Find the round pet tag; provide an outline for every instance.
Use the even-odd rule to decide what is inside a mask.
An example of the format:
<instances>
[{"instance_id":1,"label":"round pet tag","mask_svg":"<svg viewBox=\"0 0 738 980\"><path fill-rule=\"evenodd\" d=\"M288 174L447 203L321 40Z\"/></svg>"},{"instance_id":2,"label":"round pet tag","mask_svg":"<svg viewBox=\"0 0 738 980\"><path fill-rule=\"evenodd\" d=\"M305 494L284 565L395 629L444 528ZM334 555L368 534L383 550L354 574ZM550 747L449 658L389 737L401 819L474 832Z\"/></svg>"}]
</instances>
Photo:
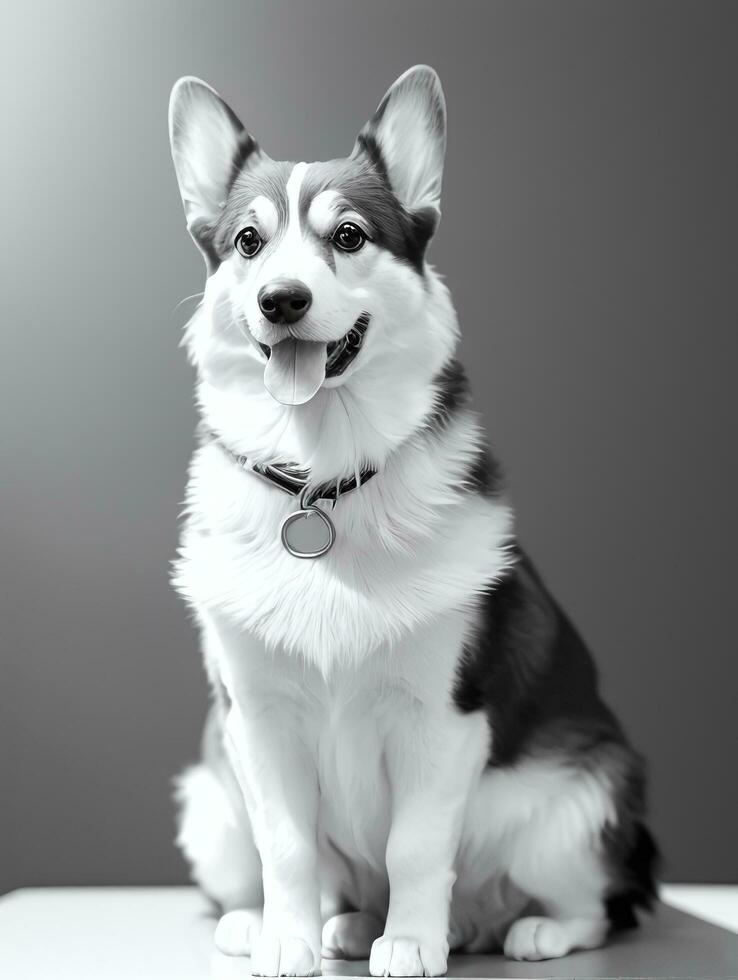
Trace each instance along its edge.
<instances>
[{"instance_id":1,"label":"round pet tag","mask_svg":"<svg viewBox=\"0 0 738 980\"><path fill-rule=\"evenodd\" d=\"M280 532L282 544L291 555L297 558L311 559L320 557L329 551L335 540L335 528L330 518L326 513L315 506L304 504L304 493L300 500L300 509L287 515L282 522Z\"/></svg>"}]
</instances>

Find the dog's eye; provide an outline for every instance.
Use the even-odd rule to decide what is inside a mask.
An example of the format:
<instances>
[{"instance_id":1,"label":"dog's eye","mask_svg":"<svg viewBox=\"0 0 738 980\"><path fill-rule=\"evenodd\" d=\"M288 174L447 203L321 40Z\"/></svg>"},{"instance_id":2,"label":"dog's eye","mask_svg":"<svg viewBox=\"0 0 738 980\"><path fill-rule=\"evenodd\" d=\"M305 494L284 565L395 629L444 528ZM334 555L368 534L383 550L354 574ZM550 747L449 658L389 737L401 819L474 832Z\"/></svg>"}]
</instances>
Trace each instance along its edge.
<instances>
[{"instance_id":1,"label":"dog's eye","mask_svg":"<svg viewBox=\"0 0 738 980\"><path fill-rule=\"evenodd\" d=\"M241 255L247 258L252 258L258 253L262 245L262 240L258 233L254 227L247 227L240 231L236 237L235 242L235 247Z\"/></svg>"},{"instance_id":2,"label":"dog's eye","mask_svg":"<svg viewBox=\"0 0 738 980\"><path fill-rule=\"evenodd\" d=\"M334 245L343 251L348 252L356 252L363 246L367 239L365 233L357 226L350 222L344 222L337 228L332 237L332 241Z\"/></svg>"}]
</instances>

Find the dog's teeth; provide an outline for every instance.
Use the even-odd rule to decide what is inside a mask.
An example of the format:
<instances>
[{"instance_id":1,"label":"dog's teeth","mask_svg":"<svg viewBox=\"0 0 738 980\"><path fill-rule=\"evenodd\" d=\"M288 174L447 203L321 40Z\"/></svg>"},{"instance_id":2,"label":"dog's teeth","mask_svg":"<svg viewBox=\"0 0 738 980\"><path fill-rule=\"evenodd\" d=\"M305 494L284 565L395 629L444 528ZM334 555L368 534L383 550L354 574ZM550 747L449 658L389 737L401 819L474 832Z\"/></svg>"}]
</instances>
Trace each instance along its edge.
<instances>
[{"instance_id":1,"label":"dog's teeth","mask_svg":"<svg viewBox=\"0 0 738 980\"><path fill-rule=\"evenodd\" d=\"M368 314L361 314L354 324L343 337L336 341L331 341L327 346L326 370L329 376L334 377L341 374L354 358L361 346L370 319Z\"/></svg>"},{"instance_id":2,"label":"dog's teeth","mask_svg":"<svg viewBox=\"0 0 738 980\"><path fill-rule=\"evenodd\" d=\"M341 338L341 339L332 343L332 351L330 344L328 348L328 358L326 364L327 369L331 368L341 357L345 349L345 338Z\"/></svg>"}]
</instances>

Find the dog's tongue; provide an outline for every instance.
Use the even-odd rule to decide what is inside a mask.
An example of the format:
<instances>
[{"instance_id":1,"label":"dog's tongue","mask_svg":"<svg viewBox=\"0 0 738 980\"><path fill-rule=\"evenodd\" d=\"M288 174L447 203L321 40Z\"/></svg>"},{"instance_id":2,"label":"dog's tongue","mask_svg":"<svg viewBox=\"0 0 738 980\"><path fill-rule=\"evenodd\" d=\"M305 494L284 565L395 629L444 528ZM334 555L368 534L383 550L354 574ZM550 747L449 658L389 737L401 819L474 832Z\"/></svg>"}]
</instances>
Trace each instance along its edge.
<instances>
[{"instance_id":1,"label":"dog's tongue","mask_svg":"<svg viewBox=\"0 0 738 980\"><path fill-rule=\"evenodd\" d=\"M289 338L274 345L264 370L264 383L267 390L275 400L286 405L298 405L309 401L319 389L325 377L327 352L325 343L314 342Z\"/></svg>"}]
</instances>

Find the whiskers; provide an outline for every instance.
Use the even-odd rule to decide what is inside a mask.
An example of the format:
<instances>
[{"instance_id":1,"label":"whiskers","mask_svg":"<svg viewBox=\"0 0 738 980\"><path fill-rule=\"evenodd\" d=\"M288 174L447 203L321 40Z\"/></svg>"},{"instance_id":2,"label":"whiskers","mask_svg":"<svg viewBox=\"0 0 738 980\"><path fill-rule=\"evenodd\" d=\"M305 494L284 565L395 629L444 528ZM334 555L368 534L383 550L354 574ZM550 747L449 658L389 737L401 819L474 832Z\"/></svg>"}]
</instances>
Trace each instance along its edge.
<instances>
[{"instance_id":1,"label":"whiskers","mask_svg":"<svg viewBox=\"0 0 738 980\"><path fill-rule=\"evenodd\" d=\"M241 336L251 344L253 344L254 340L251 334L245 317L239 315L233 312L230 318L230 326L235 328Z\"/></svg>"},{"instance_id":2,"label":"whiskers","mask_svg":"<svg viewBox=\"0 0 738 980\"><path fill-rule=\"evenodd\" d=\"M204 291L186 297L180 300L175 306L172 310L170 316L174 316L180 308L184 304L193 300L201 301L204 296Z\"/></svg>"}]
</instances>

